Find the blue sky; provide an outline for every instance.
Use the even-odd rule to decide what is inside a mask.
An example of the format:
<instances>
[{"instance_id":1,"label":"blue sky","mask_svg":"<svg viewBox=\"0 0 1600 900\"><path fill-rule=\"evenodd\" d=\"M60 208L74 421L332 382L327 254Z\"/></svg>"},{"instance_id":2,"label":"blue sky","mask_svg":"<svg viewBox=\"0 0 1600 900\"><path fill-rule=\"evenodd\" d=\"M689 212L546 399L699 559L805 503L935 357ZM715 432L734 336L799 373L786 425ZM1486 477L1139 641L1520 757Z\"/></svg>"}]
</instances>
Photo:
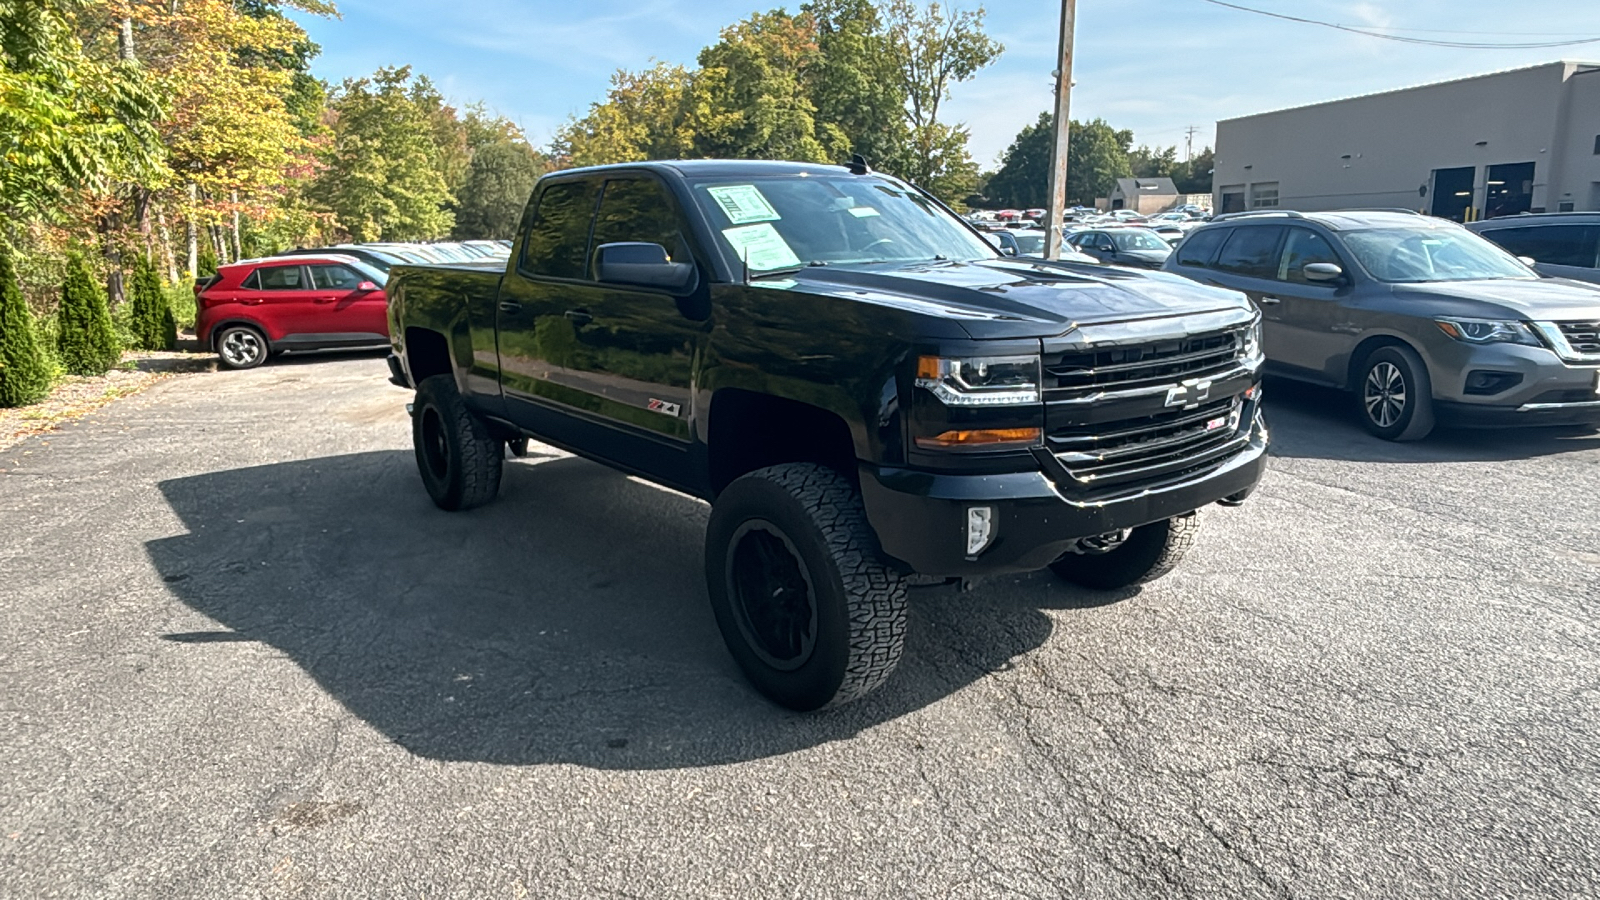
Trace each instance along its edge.
<instances>
[{"instance_id":1,"label":"blue sky","mask_svg":"<svg viewBox=\"0 0 1600 900\"><path fill-rule=\"evenodd\" d=\"M1556 49L1472 50L1412 46L1232 11L1197 0L1079 0L1073 118L1103 117L1117 127L1133 129L1138 143L1182 146L1186 125L1199 126L1194 148L1210 143L1218 119L1559 59L1600 60L1600 43ZM545 143L564 120L602 97L614 69L646 67L655 59L692 65L699 49L715 41L721 28L755 11L800 4L741 0L484 0L338 0L341 20L297 16L323 49L313 72L334 82L388 65L408 64L431 77L453 102L481 101L520 124L535 143ZM1600 37L1600 5L1588 0L1378 0L1239 0L1245 5L1358 27L1383 27L1411 37L1500 42ZM988 31L1007 46L999 62L954 89L942 117L970 126L974 156L989 168L1019 130L1050 105L1059 7L1055 0L988 0ZM957 7L977 8L973 0L956 0Z\"/></svg>"}]
</instances>

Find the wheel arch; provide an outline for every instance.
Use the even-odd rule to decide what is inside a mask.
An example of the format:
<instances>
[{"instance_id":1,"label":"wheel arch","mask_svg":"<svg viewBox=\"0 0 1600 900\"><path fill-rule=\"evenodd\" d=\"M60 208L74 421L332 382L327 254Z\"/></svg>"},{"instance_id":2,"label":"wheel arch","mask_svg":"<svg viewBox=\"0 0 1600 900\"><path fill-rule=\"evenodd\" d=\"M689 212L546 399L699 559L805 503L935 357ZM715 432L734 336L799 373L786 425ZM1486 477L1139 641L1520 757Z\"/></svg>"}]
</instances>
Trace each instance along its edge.
<instances>
[{"instance_id":1,"label":"wheel arch","mask_svg":"<svg viewBox=\"0 0 1600 900\"><path fill-rule=\"evenodd\" d=\"M1386 346L1401 346L1413 352L1422 360L1425 367L1428 365L1426 357L1418 346L1401 335L1390 333L1380 333L1367 336L1352 350L1345 367L1343 389L1355 391L1359 382L1359 374L1367 359L1374 351Z\"/></svg>"},{"instance_id":2,"label":"wheel arch","mask_svg":"<svg viewBox=\"0 0 1600 900\"><path fill-rule=\"evenodd\" d=\"M218 348L218 339L221 333L232 327L248 327L260 334L267 346L268 352L272 352L274 340L268 329L260 322L246 317L236 316L221 320L211 325L207 339L207 344L214 353Z\"/></svg>"},{"instance_id":3,"label":"wheel arch","mask_svg":"<svg viewBox=\"0 0 1600 900\"><path fill-rule=\"evenodd\" d=\"M404 332L404 346L407 369L414 385L419 385L426 379L435 375L454 374L454 367L449 343L445 335L432 329L409 325Z\"/></svg>"},{"instance_id":4,"label":"wheel arch","mask_svg":"<svg viewBox=\"0 0 1600 900\"><path fill-rule=\"evenodd\" d=\"M834 411L797 400L736 387L724 387L713 393L707 430L707 454L709 483L714 496L743 474L772 465L802 462L818 463L842 473L853 485L857 481L855 441L847 421Z\"/></svg>"}]
</instances>

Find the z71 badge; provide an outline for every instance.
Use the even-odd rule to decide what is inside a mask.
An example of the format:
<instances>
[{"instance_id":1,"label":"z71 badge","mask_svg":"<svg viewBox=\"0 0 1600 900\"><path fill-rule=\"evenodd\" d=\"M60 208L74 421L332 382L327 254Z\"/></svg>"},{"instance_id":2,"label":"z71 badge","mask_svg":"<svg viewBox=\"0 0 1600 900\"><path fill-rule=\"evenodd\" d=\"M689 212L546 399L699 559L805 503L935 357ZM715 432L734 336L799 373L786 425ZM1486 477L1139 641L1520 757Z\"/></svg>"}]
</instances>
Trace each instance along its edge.
<instances>
[{"instance_id":1,"label":"z71 badge","mask_svg":"<svg viewBox=\"0 0 1600 900\"><path fill-rule=\"evenodd\" d=\"M678 417L681 412L681 405L653 398L650 398L647 403L647 409L673 417Z\"/></svg>"}]
</instances>

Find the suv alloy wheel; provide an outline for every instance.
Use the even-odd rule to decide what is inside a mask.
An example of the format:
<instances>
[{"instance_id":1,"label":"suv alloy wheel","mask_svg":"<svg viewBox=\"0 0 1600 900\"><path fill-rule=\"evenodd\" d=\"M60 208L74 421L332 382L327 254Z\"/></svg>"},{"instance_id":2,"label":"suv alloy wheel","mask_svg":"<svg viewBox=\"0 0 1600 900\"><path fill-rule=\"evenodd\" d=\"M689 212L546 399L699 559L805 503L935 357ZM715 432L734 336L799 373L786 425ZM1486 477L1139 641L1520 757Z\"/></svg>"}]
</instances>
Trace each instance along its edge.
<instances>
[{"instance_id":1,"label":"suv alloy wheel","mask_svg":"<svg viewBox=\"0 0 1600 900\"><path fill-rule=\"evenodd\" d=\"M1431 432L1434 422L1431 382L1424 362L1411 348L1401 345L1389 345L1378 348L1368 355L1360 367L1358 380L1354 386L1362 424L1374 435L1391 441L1411 441L1421 439Z\"/></svg>"}]
</instances>

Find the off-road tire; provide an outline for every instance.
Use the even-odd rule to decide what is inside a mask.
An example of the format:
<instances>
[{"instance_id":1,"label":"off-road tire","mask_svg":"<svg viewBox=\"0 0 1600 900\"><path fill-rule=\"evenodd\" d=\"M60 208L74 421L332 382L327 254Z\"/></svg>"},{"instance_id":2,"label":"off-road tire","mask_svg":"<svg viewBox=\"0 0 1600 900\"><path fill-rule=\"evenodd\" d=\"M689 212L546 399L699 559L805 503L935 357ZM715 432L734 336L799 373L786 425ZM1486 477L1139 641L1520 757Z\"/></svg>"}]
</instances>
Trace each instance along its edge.
<instances>
[{"instance_id":1,"label":"off-road tire","mask_svg":"<svg viewBox=\"0 0 1600 900\"><path fill-rule=\"evenodd\" d=\"M486 424L468 409L451 375L445 374L426 378L418 386L413 407L413 441L419 472L430 497L437 506L448 511L465 510L485 504L495 497L500 486L505 449L502 442L492 436Z\"/></svg>"},{"instance_id":2,"label":"off-road tire","mask_svg":"<svg viewBox=\"0 0 1600 900\"><path fill-rule=\"evenodd\" d=\"M1102 554L1065 554L1049 566L1053 573L1063 580L1083 587L1100 590L1114 590L1150 582L1171 572L1180 563L1194 543L1199 528L1198 515L1191 514L1153 523L1133 529L1126 540L1117 548Z\"/></svg>"},{"instance_id":3,"label":"off-road tire","mask_svg":"<svg viewBox=\"0 0 1600 900\"><path fill-rule=\"evenodd\" d=\"M1358 418L1367 430L1380 438L1393 441L1415 441L1425 437L1434 429L1435 419L1430 377L1426 365L1417 353L1408 346L1393 344L1379 347L1366 356L1359 367L1354 386ZM1397 378L1406 400L1393 421L1382 421L1375 410L1384 408L1381 398L1375 401L1372 389L1390 378Z\"/></svg>"},{"instance_id":4,"label":"off-road tire","mask_svg":"<svg viewBox=\"0 0 1600 900\"><path fill-rule=\"evenodd\" d=\"M756 688L775 703L804 712L844 704L870 693L887 681L902 655L907 619L905 577L881 560L876 536L869 525L859 493L842 474L818 464L791 463L756 470L735 480L715 501L707 530L706 573L713 611L730 653ZM752 554L740 545L750 539L788 550L787 560L797 561L809 592L811 647L779 660L756 634L745 598L755 598L750 586ZM774 591L772 603L782 602Z\"/></svg>"}]
</instances>

